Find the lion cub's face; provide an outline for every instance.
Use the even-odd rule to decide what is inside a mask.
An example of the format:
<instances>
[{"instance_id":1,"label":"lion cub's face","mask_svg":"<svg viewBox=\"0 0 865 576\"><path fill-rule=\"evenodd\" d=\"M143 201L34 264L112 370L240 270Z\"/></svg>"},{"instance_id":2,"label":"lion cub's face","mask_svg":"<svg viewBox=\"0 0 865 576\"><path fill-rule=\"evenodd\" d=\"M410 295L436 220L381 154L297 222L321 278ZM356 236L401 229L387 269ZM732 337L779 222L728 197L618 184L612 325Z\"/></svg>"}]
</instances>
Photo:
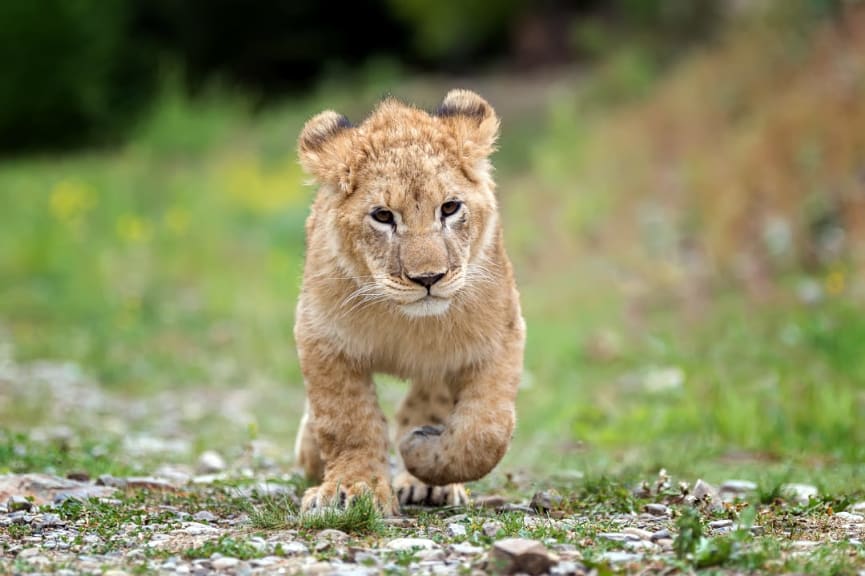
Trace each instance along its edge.
<instances>
[{"instance_id":1,"label":"lion cub's face","mask_svg":"<svg viewBox=\"0 0 865 576\"><path fill-rule=\"evenodd\" d=\"M496 211L488 160L498 131L498 121L491 107L477 95L464 91L449 92L438 112L433 115L388 99L361 125L353 128L345 118L333 112L324 112L308 122L300 138L300 160L322 186L319 198L315 226L326 225L334 231L330 248L342 272L355 280L358 289L344 302L349 307L374 301L389 302L407 316L432 316L446 313L454 299L487 277L482 258L492 240Z\"/></svg>"}]
</instances>

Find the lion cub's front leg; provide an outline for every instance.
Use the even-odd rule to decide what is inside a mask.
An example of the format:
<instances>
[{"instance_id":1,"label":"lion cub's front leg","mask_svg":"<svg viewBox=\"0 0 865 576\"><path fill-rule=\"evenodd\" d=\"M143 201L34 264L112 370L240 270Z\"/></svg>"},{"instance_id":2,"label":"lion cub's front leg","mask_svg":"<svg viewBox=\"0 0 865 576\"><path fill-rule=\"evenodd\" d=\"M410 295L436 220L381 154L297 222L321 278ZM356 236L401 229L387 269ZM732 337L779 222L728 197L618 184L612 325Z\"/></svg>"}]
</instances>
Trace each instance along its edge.
<instances>
[{"instance_id":1,"label":"lion cub's front leg","mask_svg":"<svg viewBox=\"0 0 865 576\"><path fill-rule=\"evenodd\" d=\"M301 366L306 382L309 407L315 421L314 430L324 465L324 479L320 485L306 490L301 507L306 510L328 506L344 506L363 493L370 493L384 514L396 514L397 507L390 485L390 477L387 459L388 442L386 421L379 407L371 375L361 370L340 355L322 353L321 346L299 343Z\"/></svg>"},{"instance_id":2,"label":"lion cub's front leg","mask_svg":"<svg viewBox=\"0 0 865 576\"><path fill-rule=\"evenodd\" d=\"M471 367L455 378L456 405L444 425L418 427L403 435L399 444L399 450L406 468L412 475L431 485L439 486L476 480L488 474L504 455L509 445L515 424L515 399L522 369L522 333L516 332L500 357L483 365Z\"/></svg>"},{"instance_id":3,"label":"lion cub's front leg","mask_svg":"<svg viewBox=\"0 0 865 576\"><path fill-rule=\"evenodd\" d=\"M401 439L416 427L444 425L453 410L454 402L450 389L443 384L427 385L420 381L413 381L410 391L402 403L397 414L397 440ZM403 469L394 479L393 486L400 504L405 505L445 506L450 505L462 505L468 503L468 495L462 484L451 484L443 486L430 486Z\"/></svg>"}]
</instances>

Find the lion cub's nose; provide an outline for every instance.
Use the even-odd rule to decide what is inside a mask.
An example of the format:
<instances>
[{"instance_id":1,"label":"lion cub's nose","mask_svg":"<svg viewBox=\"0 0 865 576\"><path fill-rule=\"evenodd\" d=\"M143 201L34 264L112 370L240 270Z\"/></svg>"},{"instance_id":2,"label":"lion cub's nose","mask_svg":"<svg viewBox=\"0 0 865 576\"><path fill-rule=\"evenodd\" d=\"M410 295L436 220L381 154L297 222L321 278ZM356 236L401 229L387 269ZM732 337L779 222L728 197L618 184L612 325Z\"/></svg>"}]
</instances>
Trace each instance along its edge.
<instances>
[{"instance_id":1,"label":"lion cub's nose","mask_svg":"<svg viewBox=\"0 0 865 576\"><path fill-rule=\"evenodd\" d=\"M444 277L446 275L443 273L438 273L436 274L427 274L415 276L408 276L409 280L416 283L421 285L428 289Z\"/></svg>"}]
</instances>

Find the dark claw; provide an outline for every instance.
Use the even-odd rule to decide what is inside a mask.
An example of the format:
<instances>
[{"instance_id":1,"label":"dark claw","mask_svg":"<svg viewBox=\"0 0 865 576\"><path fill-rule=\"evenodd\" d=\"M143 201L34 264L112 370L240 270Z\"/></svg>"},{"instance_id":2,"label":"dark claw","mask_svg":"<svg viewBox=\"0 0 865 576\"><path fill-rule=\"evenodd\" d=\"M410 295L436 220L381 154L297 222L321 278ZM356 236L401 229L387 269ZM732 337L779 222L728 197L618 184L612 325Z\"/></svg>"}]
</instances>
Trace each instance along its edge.
<instances>
[{"instance_id":1,"label":"dark claw","mask_svg":"<svg viewBox=\"0 0 865 576\"><path fill-rule=\"evenodd\" d=\"M423 427L417 428L413 430L413 435L426 437L433 436L440 436L444 431L444 427L440 426L424 425Z\"/></svg>"},{"instance_id":2,"label":"dark claw","mask_svg":"<svg viewBox=\"0 0 865 576\"><path fill-rule=\"evenodd\" d=\"M346 507L347 495L345 491L339 490L339 506L340 508L344 508Z\"/></svg>"}]
</instances>

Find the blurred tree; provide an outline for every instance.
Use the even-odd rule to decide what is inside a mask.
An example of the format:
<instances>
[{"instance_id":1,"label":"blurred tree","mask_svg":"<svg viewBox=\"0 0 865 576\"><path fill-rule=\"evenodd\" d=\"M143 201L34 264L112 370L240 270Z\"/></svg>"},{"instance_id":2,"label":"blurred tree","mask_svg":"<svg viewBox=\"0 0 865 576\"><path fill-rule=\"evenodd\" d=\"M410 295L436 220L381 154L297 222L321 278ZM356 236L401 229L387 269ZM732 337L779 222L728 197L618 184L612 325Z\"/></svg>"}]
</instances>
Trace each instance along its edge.
<instances>
[{"instance_id":1,"label":"blurred tree","mask_svg":"<svg viewBox=\"0 0 865 576\"><path fill-rule=\"evenodd\" d=\"M412 47L418 55L429 62L442 61L452 64L466 64L479 54L496 47L500 49L505 46L511 29L528 4L528 0L387 0L394 14L408 24L414 34Z\"/></svg>"},{"instance_id":2,"label":"blurred tree","mask_svg":"<svg viewBox=\"0 0 865 576\"><path fill-rule=\"evenodd\" d=\"M33 146L56 147L117 134L124 122L148 100L154 87L155 64L148 59L145 44L134 41L127 35L130 13L128 3L124 0L3 0L0 4L0 68L3 78L0 84L0 149L25 149Z\"/></svg>"},{"instance_id":3,"label":"blurred tree","mask_svg":"<svg viewBox=\"0 0 865 576\"><path fill-rule=\"evenodd\" d=\"M293 0L257 0L251 3L240 0L130 0L135 3L139 19L139 33L151 39L174 55L181 65L193 87L199 87L215 76L239 84L261 96L308 88L323 69L332 64L357 64L374 55L387 53L408 57L403 50L407 44L407 36L402 27L391 17L383 0L336 4L325 2Z\"/></svg>"}]
</instances>

